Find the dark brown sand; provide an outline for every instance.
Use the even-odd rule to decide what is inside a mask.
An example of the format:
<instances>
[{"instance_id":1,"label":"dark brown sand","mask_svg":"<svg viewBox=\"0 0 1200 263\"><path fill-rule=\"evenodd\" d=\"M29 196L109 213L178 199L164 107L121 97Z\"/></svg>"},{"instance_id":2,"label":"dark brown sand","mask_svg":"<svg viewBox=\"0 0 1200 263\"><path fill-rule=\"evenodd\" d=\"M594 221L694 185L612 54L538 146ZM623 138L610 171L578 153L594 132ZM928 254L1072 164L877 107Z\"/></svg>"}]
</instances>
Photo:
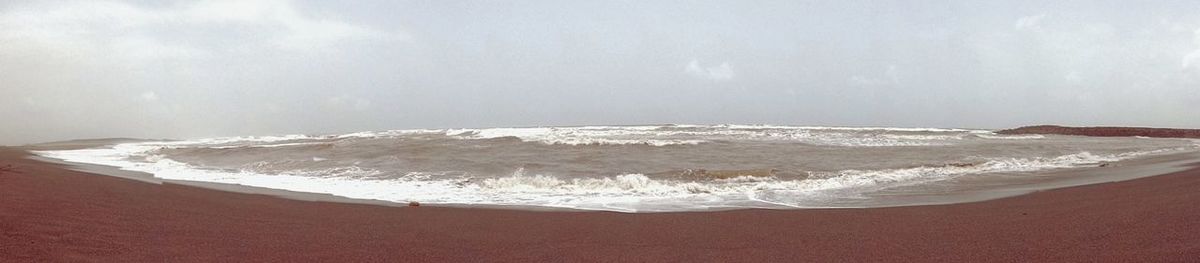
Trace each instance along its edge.
<instances>
[{"instance_id":1,"label":"dark brown sand","mask_svg":"<svg viewBox=\"0 0 1200 263\"><path fill-rule=\"evenodd\" d=\"M1122 182L1067 188L984 202L949 205L864 209L790 210L744 210L720 212L632 214L600 212L545 212L427 207L396 207L292 200L259 195L225 192L172 184L154 184L67 170L57 165L26 159L26 152L0 148L0 248L0 262L85 261L123 262L332 261L342 262L385 261L783 261L945 261L1057 262L1066 261L1195 261L1200 259L1200 169Z\"/></svg>"}]
</instances>

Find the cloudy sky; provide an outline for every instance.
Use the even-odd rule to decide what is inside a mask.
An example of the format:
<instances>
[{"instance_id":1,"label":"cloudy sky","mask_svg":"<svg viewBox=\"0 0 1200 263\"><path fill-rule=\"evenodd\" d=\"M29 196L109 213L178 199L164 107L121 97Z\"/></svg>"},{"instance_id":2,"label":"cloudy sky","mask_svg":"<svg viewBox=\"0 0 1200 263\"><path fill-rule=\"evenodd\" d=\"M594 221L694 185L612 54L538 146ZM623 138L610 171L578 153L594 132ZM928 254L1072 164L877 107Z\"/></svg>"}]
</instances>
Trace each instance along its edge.
<instances>
[{"instance_id":1,"label":"cloudy sky","mask_svg":"<svg viewBox=\"0 0 1200 263\"><path fill-rule=\"evenodd\" d=\"M211 136L338 132L414 128L666 123L717 123L995 128L1042 123L1077 125L1138 125L1200 128L1200 2L1191 1L718 1L267 1L0 1L0 121L0 145L88 137L190 138Z\"/></svg>"}]
</instances>

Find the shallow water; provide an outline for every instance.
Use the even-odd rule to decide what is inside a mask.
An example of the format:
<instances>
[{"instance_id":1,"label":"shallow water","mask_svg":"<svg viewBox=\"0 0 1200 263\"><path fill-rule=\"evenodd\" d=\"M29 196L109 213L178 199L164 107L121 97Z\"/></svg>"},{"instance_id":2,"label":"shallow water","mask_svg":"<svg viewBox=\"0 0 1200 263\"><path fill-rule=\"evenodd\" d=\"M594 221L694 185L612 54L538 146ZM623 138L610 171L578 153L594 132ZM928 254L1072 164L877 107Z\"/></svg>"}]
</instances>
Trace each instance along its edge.
<instances>
[{"instance_id":1,"label":"shallow water","mask_svg":"<svg viewBox=\"0 0 1200 263\"><path fill-rule=\"evenodd\" d=\"M218 138L189 140L128 143L106 148L37 152L44 156L78 162L111 165L168 179L226 183L398 202L455 204L535 206L635 212L684 211L738 208L806 208L887 205L905 205L880 194L901 189L927 189L929 195L938 195L948 187L919 187L985 178L998 186L1021 182L1049 171L1094 166L1138 157L1196 149L1200 143L1183 139L1115 138L1037 135L999 135L986 130L913 128L800 127L751 125L657 125L423 130L403 130L315 136L303 135Z\"/></svg>"}]
</instances>

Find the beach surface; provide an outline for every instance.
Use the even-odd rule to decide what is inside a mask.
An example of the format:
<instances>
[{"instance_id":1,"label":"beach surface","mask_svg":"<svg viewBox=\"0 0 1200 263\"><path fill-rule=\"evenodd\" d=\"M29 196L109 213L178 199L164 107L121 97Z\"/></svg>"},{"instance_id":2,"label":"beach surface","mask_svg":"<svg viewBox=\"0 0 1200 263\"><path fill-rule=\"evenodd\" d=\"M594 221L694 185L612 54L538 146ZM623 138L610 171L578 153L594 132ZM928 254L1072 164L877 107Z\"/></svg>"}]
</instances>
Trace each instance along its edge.
<instances>
[{"instance_id":1,"label":"beach surface","mask_svg":"<svg viewBox=\"0 0 1200 263\"><path fill-rule=\"evenodd\" d=\"M1200 187L1200 170L1196 169L1127 181L1058 189L990 201L962 204L860 209L772 210L632 214L605 212L532 211L436 207L402 207L286 199L267 195L229 192L170 183L157 184L70 170L63 165L29 159L28 152L4 147L0 157L0 261L150 261L191 262L238 261L643 261L1006 261L1189 261L1200 257Z\"/></svg>"}]
</instances>

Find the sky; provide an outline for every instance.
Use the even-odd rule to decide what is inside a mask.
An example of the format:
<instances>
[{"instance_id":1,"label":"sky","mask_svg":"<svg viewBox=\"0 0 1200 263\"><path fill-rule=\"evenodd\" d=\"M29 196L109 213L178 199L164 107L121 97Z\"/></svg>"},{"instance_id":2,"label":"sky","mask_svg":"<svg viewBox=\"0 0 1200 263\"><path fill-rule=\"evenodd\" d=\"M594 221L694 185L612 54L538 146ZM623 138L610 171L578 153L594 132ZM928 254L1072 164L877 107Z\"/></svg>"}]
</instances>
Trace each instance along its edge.
<instances>
[{"instance_id":1,"label":"sky","mask_svg":"<svg viewBox=\"0 0 1200 263\"><path fill-rule=\"evenodd\" d=\"M987 128L1001 128L1035 124L1124 125L1200 128L1200 1L417 1L0 1L0 122L0 144L10 145L67 139L108 137L175 138L309 133L318 134L394 129L674 123Z\"/></svg>"}]
</instances>

